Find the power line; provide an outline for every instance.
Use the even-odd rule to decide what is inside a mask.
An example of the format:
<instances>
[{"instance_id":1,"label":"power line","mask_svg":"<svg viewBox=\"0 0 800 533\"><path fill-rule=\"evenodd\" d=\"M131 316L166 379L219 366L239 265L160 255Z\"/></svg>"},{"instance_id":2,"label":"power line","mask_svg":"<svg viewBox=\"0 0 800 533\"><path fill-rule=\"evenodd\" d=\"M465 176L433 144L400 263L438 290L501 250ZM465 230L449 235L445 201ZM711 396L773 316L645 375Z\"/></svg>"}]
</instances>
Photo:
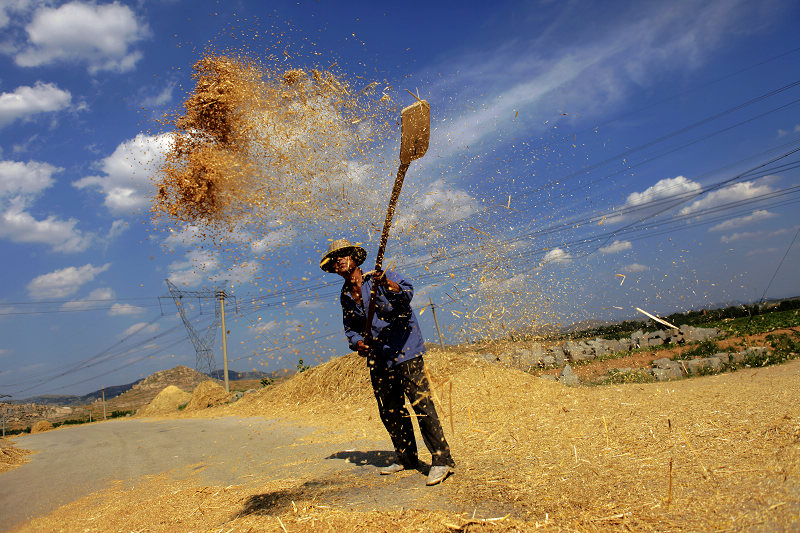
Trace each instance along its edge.
<instances>
[{"instance_id":1,"label":"power line","mask_svg":"<svg viewBox=\"0 0 800 533\"><path fill-rule=\"evenodd\" d=\"M776 269L767 285L761 298L759 303L763 303L765 299L767 293L770 287L782 265L784 261L788 255L797 238L800 233L800 227L795 234L785 253L779 263Z\"/></svg>"}]
</instances>

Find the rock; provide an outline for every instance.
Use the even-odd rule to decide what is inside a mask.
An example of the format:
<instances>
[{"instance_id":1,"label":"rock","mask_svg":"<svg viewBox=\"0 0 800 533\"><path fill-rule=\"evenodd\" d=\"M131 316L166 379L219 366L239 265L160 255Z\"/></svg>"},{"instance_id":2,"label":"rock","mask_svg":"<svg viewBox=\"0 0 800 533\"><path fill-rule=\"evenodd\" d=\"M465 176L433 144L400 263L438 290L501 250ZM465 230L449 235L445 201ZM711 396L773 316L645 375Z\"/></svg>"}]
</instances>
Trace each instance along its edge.
<instances>
[{"instance_id":1,"label":"rock","mask_svg":"<svg viewBox=\"0 0 800 533\"><path fill-rule=\"evenodd\" d=\"M730 354L726 352L720 352L715 354L714 355L715 358L719 359L722 364L729 364L730 362Z\"/></svg>"},{"instance_id":2,"label":"rock","mask_svg":"<svg viewBox=\"0 0 800 533\"><path fill-rule=\"evenodd\" d=\"M654 376L657 381L668 381L672 377L669 369L665 368L652 368L647 370L647 374L648 373Z\"/></svg>"},{"instance_id":3,"label":"rock","mask_svg":"<svg viewBox=\"0 0 800 533\"><path fill-rule=\"evenodd\" d=\"M579 379L577 375L573 371L570 365L565 365L558 377L559 382L569 386L574 386L579 384Z\"/></svg>"},{"instance_id":4,"label":"rock","mask_svg":"<svg viewBox=\"0 0 800 533\"><path fill-rule=\"evenodd\" d=\"M555 365L560 366L566 363L566 355L564 352L562 347L558 346L553 346L555 347L550 348L550 352L553 357L555 361Z\"/></svg>"},{"instance_id":5,"label":"rock","mask_svg":"<svg viewBox=\"0 0 800 533\"><path fill-rule=\"evenodd\" d=\"M660 337L656 336L651 336L653 337L648 337L646 341L646 344L643 343L643 345L650 346L659 346L663 344L664 344L664 339Z\"/></svg>"},{"instance_id":6,"label":"rock","mask_svg":"<svg viewBox=\"0 0 800 533\"><path fill-rule=\"evenodd\" d=\"M685 362L686 367L689 373L695 375L699 374L705 371L720 371L722 366L720 359L713 357L708 358L692 359Z\"/></svg>"},{"instance_id":7,"label":"rock","mask_svg":"<svg viewBox=\"0 0 800 533\"><path fill-rule=\"evenodd\" d=\"M645 337L645 333L641 330L637 330L637 331L631 334L630 338L635 348L636 347L637 348L642 346L642 341Z\"/></svg>"},{"instance_id":8,"label":"rock","mask_svg":"<svg viewBox=\"0 0 800 533\"><path fill-rule=\"evenodd\" d=\"M557 381L557 379L555 376L545 374L547 375L544 375L540 376L541 379L549 381Z\"/></svg>"},{"instance_id":9,"label":"rock","mask_svg":"<svg viewBox=\"0 0 800 533\"><path fill-rule=\"evenodd\" d=\"M619 345L620 346L620 350L618 351L629 351L633 349L634 345L633 341L628 338L624 338L617 341L616 341Z\"/></svg>"},{"instance_id":10,"label":"rock","mask_svg":"<svg viewBox=\"0 0 800 533\"><path fill-rule=\"evenodd\" d=\"M550 355L545 355L540 361L542 366L546 367L553 366L556 364L556 360L554 356Z\"/></svg>"},{"instance_id":11,"label":"rock","mask_svg":"<svg viewBox=\"0 0 800 533\"><path fill-rule=\"evenodd\" d=\"M714 371L717 372L721 371L722 367L722 363L720 359L714 356L703 359L706 363L706 368L709 368Z\"/></svg>"},{"instance_id":12,"label":"rock","mask_svg":"<svg viewBox=\"0 0 800 533\"><path fill-rule=\"evenodd\" d=\"M652 365L660 369L666 369L670 367L673 363L672 359L666 358L661 358L652 361Z\"/></svg>"}]
</instances>

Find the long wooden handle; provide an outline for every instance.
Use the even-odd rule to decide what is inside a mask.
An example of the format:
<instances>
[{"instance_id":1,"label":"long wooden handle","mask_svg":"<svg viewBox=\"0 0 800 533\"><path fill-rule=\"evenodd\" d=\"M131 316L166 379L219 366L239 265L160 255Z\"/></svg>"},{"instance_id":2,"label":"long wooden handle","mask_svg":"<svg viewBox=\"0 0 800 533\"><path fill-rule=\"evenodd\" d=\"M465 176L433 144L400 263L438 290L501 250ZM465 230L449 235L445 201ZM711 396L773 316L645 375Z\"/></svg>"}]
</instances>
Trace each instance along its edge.
<instances>
[{"instance_id":1,"label":"long wooden handle","mask_svg":"<svg viewBox=\"0 0 800 533\"><path fill-rule=\"evenodd\" d=\"M409 167L409 163L403 163L399 166L397 175L390 199L383 228L379 247L376 257L375 271L382 271L382 264L393 217L406 172ZM365 342L369 345L372 339L371 332L372 321L374 316L377 290L377 284L374 279L371 288L367 316L365 338Z\"/></svg>"}]
</instances>

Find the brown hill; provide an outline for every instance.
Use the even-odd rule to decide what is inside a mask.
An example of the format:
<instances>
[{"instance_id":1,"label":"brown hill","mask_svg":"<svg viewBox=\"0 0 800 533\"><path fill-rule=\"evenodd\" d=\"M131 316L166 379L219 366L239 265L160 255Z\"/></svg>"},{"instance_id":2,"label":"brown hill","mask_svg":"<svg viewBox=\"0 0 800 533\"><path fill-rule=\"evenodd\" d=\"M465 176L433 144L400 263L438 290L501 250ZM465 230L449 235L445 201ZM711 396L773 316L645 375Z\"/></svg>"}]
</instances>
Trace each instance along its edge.
<instances>
[{"instance_id":1,"label":"brown hill","mask_svg":"<svg viewBox=\"0 0 800 533\"><path fill-rule=\"evenodd\" d=\"M205 375L183 365L179 365L171 369L156 372L138 383L128 391L106 402L106 409L108 413L115 411L134 411L149 404L162 390L171 385L176 387L190 394L198 384L209 379ZM102 402L95 402L95 413L99 407L102 412Z\"/></svg>"}]
</instances>

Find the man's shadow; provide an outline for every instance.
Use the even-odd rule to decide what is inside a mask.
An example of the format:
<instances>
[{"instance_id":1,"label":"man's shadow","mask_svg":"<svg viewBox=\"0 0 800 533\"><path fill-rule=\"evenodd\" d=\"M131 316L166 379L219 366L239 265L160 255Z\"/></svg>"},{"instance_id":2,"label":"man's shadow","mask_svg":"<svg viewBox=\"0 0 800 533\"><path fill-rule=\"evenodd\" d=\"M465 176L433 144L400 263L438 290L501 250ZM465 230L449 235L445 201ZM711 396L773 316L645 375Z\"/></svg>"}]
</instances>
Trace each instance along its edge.
<instances>
[{"instance_id":1,"label":"man's shadow","mask_svg":"<svg viewBox=\"0 0 800 533\"><path fill-rule=\"evenodd\" d=\"M395 459L395 453L392 451L381 451L377 450L367 451L351 450L336 452L325 459L341 459L359 466L364 466L371 465L379 468L387 466L393 463Z\"/></svg>"},{"instance_id":2,"label":"man's shadow","mask_svg":"<svg viewBox=\"0 0 800 533\"><path fill-rule=\"evenodd\" d=\"M281 514L291 508L292 502L311 497L319 497L331 492L335 493L341 490L341 485L345 482L340 479L332 478L328 479L307 481L298 487L290 489L285 489L253 495L245 501L242 509L236 516ZM336 452L325 458L328 459L341 459L360 467L371 466L378 468L387 466L396 461L396 455L394 451L373 450L368 451L351 450ZM424 471L429 466L421 461L417 470Z\"/></svg>"},{"instance_id":3,"label":"man's shadow","mask_svg":"<svg viewBox=\"0 0 800 533\"><path fill-rule=\"evenodd\" d=\"M351 463L357 466L373 466L377 468L385 467L397 461L395 451L383 451L375 450L367 451L352 450L346 451L336 452L325 459L341 459ZM425 472L429 468L428 464L420 460L418 465L414 470Z\"/></svg>"}]
</instances>

